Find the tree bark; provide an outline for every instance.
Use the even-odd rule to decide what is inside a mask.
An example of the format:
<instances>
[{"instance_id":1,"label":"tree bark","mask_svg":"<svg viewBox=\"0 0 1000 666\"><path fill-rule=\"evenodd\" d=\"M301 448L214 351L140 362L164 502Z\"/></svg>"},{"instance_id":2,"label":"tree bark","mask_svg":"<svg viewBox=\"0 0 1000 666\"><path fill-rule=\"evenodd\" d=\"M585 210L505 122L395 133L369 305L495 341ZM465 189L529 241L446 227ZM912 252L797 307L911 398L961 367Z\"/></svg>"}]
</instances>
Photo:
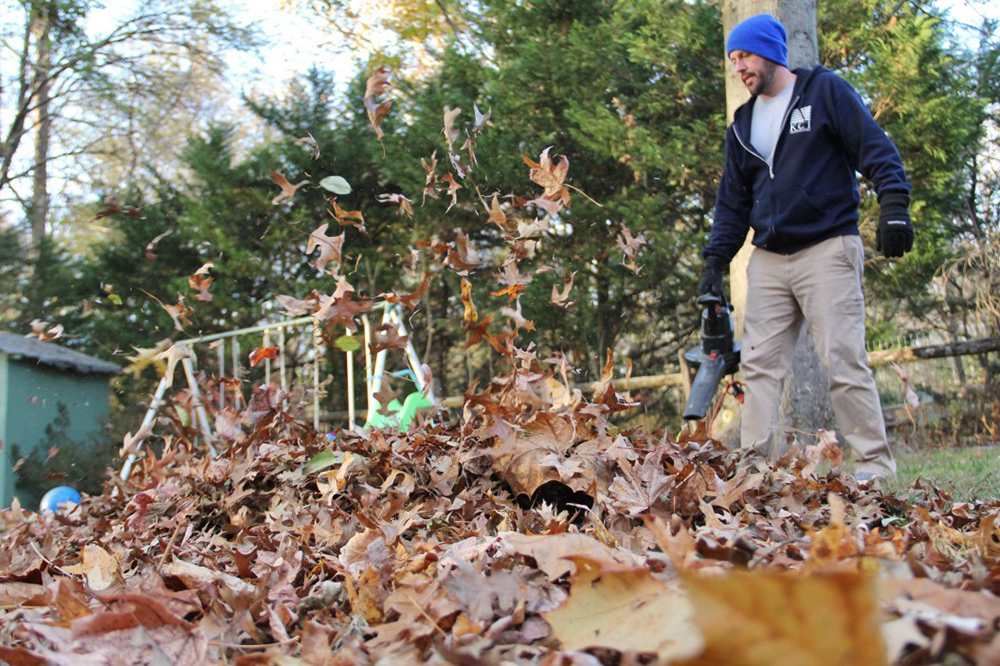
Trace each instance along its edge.
<instances>
[{"instance_id":1,"label":"tree bark","mask_svg":"<svg viewBox=\"0 0 1000 666\"><path fill-rule=\"evenodd\" d=\"M49 77L49 70L51 63L51 35L48 9L41 3L30 16L31 30L35 40L37 77L41 82L35 96L35 110L36 118L34 142L33 187L29 214L31 226L31 256L37 256L39 245L46 236L49 207L49 196L47 186L47 168L51 130L50 102L51 84Z\"/></svg>"},{"instance_id":2,"label":"tree bark","mask_svg":"<svg viewBox=\"0 0 1000 666\"><path fill-rule=\"evenodd\" d=\"M835 421L829 396L827 375L820 362L812 340L803 326L800 332L792 367L784 383L779 420L779 425L811 431L821 429L833 429ZM746 18L761 13L770 13L783 23L788 33L788 64L790 68L815 66L818 62L818 47L816 23L817 0L724 0L722 7L724 34L727 39L733 27ZM731 298L734 305L734 326L737 338L741 338L746 305L747 287L747 270L753 236L752 229L744 245L730 265ZM731 123L736 109L750 98L744 84L729 65L728 54L723 54L725 59L727 119ZM734 427L738 427L739 419L734 419ZM729 439L736 435L730 432Z\"/></svg>"}]
</instances>

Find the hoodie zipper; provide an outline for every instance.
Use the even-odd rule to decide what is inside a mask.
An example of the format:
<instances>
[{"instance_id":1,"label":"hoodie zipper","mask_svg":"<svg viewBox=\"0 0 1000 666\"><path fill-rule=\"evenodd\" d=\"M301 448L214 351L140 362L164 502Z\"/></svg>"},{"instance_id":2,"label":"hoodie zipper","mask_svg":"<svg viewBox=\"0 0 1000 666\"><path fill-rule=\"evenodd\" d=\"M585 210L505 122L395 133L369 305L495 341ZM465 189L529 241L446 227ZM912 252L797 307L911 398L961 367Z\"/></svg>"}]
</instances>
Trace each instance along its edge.
<instances>
[{"instance_id":1,"label":"hoodie zipper","mask_svg":"<svg viewBox=\"0 0 1000 666\"><path fill-rule=\"evenodd\" d=\"M775 178L772 164L768 163L761 155L746 144L740 135L738 127L734 126L734 133L741 146L748 152L759 159L767 165L771 181ZM802 95L797 95L788 106L782 120L780 128L778 142L783 134L784 128L789 118L791 111L798 103ZM776 157L777 147L777 141L775 147L775 153L772 157L772 163Z\"/></svg>"}]
</instances>

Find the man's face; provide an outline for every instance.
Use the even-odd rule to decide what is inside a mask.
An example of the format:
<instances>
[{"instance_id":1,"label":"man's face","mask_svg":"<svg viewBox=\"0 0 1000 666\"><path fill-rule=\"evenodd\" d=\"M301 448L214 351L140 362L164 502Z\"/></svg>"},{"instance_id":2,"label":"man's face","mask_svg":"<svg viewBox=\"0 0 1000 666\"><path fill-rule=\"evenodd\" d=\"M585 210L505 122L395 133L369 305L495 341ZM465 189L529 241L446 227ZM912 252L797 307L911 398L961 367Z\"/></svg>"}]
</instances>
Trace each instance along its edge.
<instances>
[{"instance_id":1,"label":"man's face","mask_svg":"<svg viewBox=\"0 0 1000 666\"><path fill-rule=\"evenodd\" d=\"M756 54L741 50L734 50L729 56L735 70L752 95L769 95L774 81L777 65L773 62Z\"/></svg>"}]
</instances>

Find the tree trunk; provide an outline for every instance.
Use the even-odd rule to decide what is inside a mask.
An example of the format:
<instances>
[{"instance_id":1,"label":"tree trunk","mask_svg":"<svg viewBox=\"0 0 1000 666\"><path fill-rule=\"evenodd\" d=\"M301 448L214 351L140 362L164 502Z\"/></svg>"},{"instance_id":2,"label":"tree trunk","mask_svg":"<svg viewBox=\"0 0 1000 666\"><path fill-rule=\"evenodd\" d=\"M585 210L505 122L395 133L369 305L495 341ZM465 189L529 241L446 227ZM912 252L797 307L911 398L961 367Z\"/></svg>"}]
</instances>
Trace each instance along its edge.
<instances>
[{"instance_id":1,"label":"tree trunk","mask_svg":"<svg viewBox=\"0 0 1000 666\"><path fill-rule=\"evenodd\" d=\"M816 432L819 428L832 429L835 422L828 390L828 380L811 339L803 326L796 348L792 367L784 384L778 425ZM733 27L745 18L762 13L770 13L783 23L788 33L788 63L790 68L815 66L818 62L818 48L816 24L817 0L724 0L722 7L724 34L727 38ZM751 231L743 247L730 265L731 295L734 306L734 327L738 338L742 336L747 292L747 270L753 236ZM727 120L731 122L736 109L749 99L749 94L741 80L729 65L728 54L724 54L726 75Z\"/></svg>"},{"instance_id":2,"label":"tree trunk","mask_svg":"<svg viewBox=\"0 0 1000 666\"><path fill-rule=\"evenodd\" d=\"M31 14L31 31L35 40L37 76L42 81L35 96L36 116L34 152L33 186L30 212L31 234L31 255L37 256L39 245L46 236L46 226L49 208L49 198L47 186L47 165L51 130L50 105L51 84L48 79L51 57L51 42L50 25L47 8L41 5Z\"/></svg>"}]
</instances>

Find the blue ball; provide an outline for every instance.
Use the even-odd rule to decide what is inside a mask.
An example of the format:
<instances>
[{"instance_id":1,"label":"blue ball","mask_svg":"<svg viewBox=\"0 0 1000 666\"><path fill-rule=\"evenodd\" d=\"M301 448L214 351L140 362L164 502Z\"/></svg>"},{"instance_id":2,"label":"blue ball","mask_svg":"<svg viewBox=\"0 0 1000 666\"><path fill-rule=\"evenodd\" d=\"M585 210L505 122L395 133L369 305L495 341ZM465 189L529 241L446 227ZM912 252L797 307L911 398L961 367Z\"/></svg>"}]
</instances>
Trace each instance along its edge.
<instances>
[{"instance_id":1,"label":"blue ball","mask_svg":"<svg viewBox=\"0 0 1000 666\"><path fill-rule=\"evenodd\" d=\"M46 493L43 497L40 504L40 513L55 513L68 508L70 503L75 504L80 504L81 500L80 494L73 488L66 486L54 487Z\"/></svg>"}]
</instances>

